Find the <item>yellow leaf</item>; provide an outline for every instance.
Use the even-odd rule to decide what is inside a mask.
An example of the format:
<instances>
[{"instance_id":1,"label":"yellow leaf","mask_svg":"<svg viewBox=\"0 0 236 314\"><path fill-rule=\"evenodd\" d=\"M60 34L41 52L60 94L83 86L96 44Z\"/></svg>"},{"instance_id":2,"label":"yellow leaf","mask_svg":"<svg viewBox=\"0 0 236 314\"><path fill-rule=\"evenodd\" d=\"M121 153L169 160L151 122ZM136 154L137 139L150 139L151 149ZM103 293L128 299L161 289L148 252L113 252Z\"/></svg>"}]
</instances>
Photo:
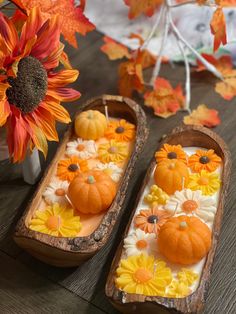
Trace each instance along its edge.
<instances>
[{"instance_id":1,"label":"yellow leaf","mask_svg":"<svg viewBox=\"0 0 236 314\"><path fill-rule=\"evenodd\" d=\"M188 125L200 125L210 127L215 127L215 126L220 124L220 119L218 115L218 111L213 109L208 109L206 105L202 104L198 106L196 110L193 110L191 114L187 116L184 117L184 123Z\"/></svg>"}]
</instances>

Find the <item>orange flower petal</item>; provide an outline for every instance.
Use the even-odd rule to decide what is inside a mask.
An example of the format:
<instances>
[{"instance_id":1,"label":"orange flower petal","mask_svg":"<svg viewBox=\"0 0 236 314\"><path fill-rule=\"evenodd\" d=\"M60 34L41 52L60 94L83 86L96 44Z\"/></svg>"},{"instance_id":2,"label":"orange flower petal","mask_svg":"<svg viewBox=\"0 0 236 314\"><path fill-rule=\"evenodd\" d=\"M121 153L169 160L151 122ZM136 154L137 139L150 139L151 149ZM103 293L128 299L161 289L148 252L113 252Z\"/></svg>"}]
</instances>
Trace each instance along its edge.
<instances>
[{"instance_id":1,"label":"orange flower petal","mask_svg":"<svg viewBox=\"0 0 236 314\"><path fill-rule=\"evenodd\" d=\"M63 54L64 45L61 42L58 49L58 47L56 47L54 51L52 51L50 55L47 57L41 60L42 64L43 64L46 70L54 69L55 68L59 65L59 61L60 61ZM72 67L71 68L72 70Z\"/></svg>"},{"instance_id":2,"label":"orange flower petal","mask_svg":"<svg viewBox=\"0 0 236 314\"><path fill-rule=\"evenodd\" d=\"M18 43L18 35L14 26L12 22L5 16L0 12L0 33L5 42L5 44L11 53L14 49L15 49Z\"/></svg>"},{"instance_id":3,"label":"orange flower petal","mask_svg":"<svg viewBox=\"0 0 236 314\"><path fill-rule=\"evenodd\" d=\"M62 71L55 73L49 74L48 77L48 84L49 88L58 87L62 87L70 83L72 83L78 78L79 72L78 70L62 70Z\"/></svg>"},{"instance_id":4,"label":"orange flower petal","mask_svg":"<svg viewBox=\"0 0 236 314\"><path fill-rule=\"evenodd\" d=\"M51 89L49 88L47 92L47 95L51 96L54 98L59 100L60 101L66 102L71 101L77 100L81 96L80 92L77 91L71 88L65 88L59 87L61 88Z\"/></svg>"},{"instance_id":5,"label":"orange flower petal","mask_svg":"<svg viewBox=\"0 0 236 314\"><path fill-rule=\"evenodd\" d=\"M60 105L60 101L57 100L51 97L47 96L44 101L41 105L43 107L50 111L51 113L57 121L64 123L68 123L71 121L70 117L68 113L63 106Z\"/></svg>"}]
</instances>

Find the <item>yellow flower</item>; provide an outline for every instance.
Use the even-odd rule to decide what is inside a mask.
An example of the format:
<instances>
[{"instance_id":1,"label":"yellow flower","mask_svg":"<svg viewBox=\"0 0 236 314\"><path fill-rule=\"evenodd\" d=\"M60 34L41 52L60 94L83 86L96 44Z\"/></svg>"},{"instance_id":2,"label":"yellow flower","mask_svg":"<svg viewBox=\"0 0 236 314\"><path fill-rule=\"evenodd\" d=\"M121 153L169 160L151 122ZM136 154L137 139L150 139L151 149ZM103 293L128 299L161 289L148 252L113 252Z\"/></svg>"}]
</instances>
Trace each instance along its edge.
<instances>
[{"instance_id":1,"label":"yellow flower","mask_svg":"<svg viewBox=\"0 0 236 314\"><path fill-rule=\"evenodd\" d=\"M219 174L215 173L210 173L205 170L201 170L200 173L198 173L190 175L189 179L188 188L195 191L196 190L201 190L203 195L212 195L217 192L220 187L220 183L221 183L219 176Z\"/></svg>"},{"instance_id":2,"label":"yellow flower","mask_svg":"<svg viewBox=\"0 0 236 314\"><path fill-rule=\"evenodd\" d=\"M188 285L184 282L176 280L173 280L169 287L168 288L167 292L165 296L165 297L176 298L182 298L188 296L191 292L191 290Z\"/></svg>"},{"instance_id":3,"label":"yellow flower","mask_svg":"<svg viewBox=\"0 0 236 314\"><path fill-rule=\"evenodd\" d=\"M104 144L100 144L98 150L98 157L100 160L101 161L105 163L112 162L120 162L126 159L127 158L129 153L127 144L126 143L118 142L114 140L112 140L109 142Z\"/></svg>"},{"instance_id":4,"label":"yellow flower","mask_svg":"<svg viewBox=\"0 0 236 314\"><path fill-rule=\"evenodd\" d=\"M183 282L187 285L190 286L199 278L198 274L189 269L185 268L184 268L179 272L178 272L177 276L179 280L179 281Z\"/></svg>"},{"instance_id":5,"label":"yellow flower","mask_svg":"<svg viewBox=\"0 0 236 314\"><path fill-rule=\"evenodd\" d=\"M155 206L159 204L164 205L165 205L167 201L169 198L168 194L167 194L160 188L156 185L152 185L150 189L150 193L145 196L144 198L145 202L151 205L151 206Z\"/></svg>"},{"instance_id":6,"label":"yellow flower","mask_svg":"<svg viewBox=\"0 0 236 314\"><path fill-rule=\"evenodd\" d=\"M55 236L71 237L75 237L80 231L82 227L79 216L74 216L73 208L68 208L60 206L57 202L51 206L47 207L44 211L37 210L35 214L35 218L31 220L29 228L32 230Z\"/></svg>"},{"instance_id":7,"label":"yellow flower","mask_svg":"<svg viewBox=\"0 0 236 314\"><path fill-rule=\"evenodd\" d=\"M165 262L160 260L155 261L153 256L149 256L145 254L140 254L142 255L131 256L126 259L121 259L120 265L117 270L117 277L115 281L117 287L122 290L128 293L142 294L148 296L164 296L166 288L172 281L172 274L170 268L167 268Z\"/></svg>"}]
</instances>

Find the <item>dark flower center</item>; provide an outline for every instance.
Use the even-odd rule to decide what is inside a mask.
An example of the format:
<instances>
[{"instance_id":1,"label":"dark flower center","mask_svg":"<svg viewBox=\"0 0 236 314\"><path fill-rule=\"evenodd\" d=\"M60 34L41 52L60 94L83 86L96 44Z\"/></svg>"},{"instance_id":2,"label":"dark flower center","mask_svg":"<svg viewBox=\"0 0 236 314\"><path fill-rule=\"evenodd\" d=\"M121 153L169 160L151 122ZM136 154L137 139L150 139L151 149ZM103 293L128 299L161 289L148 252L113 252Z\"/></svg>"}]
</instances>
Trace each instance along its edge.
<instances>
[{"instance_id":1,"label":"dark flower center","mask_svg":"<svg viewBox=\"0 0 236 314\"><path fill-rule=\"evenodd\" d=\"M20 60L18 67L17 78L9 77L7 82L12 86L7 89L6 93L8 100L10 104L14 105L20 109L22 113L27 114L34 110L44 98L47 90L47 73L40 61L33 57L29 56Z\"/></svg>"},{"instance_id":2,"label":"dark flower center","mask_svg":"<svg viewBox=\"0 0 236 314\"><path fill-rule=\"evenodd\" d=\"M199 161L201 162L199 163L206 164L210 162L210 161L209 157L205 156L201 156L203 157L200 157Z\"/></svg>"},{"instance_id":3,"label":"dark flower center","mask_svg":"<svg viewBox=\"0 0 236 314\"><path fill-rule=\"evenodd\" d=\"M76 172L78 169L78 165L74 164L70 164L68 167L68 170L72 172Z\"/></svg>"},{"instance_id":4,"label":"dark flower center","mask_svg":"<svg viewBox=\"0 0 236 314\"><path fill-rule=\"evenodd\" d=\"M119 127L116 128L115 132L119 134L124 132L124 127L119 126Z\"/></svg>"},{"instance_id":5,"label":"dark flower center","mask_svg":"<svg viewBox=\"0 0 236 314\"><path fill-rule=\"evenodd\" d=\"M177 154L174 152L169 152L167 155L168 159L176 159L177 158Z\"/></svg>"},{"instance_id":6,"label":"dark flower center","mask_svg":"<svg viewBox=\"0 0 236 314\"><path fill-rule=\"evenodd\" d=\"M153 224L158 222L158 216L156 215L150 215L147 220L148 220L148 223L152 223Z\"/></svg>"}]
</instances>

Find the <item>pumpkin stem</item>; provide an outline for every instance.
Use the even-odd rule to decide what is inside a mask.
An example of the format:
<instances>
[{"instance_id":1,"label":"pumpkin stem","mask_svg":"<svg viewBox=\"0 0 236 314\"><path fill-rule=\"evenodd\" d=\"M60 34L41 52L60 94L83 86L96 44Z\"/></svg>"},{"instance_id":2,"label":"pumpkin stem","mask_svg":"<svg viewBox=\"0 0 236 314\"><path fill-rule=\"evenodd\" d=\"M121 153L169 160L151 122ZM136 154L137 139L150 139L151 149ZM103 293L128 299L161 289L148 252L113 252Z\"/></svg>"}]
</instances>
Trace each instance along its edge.
<instances>
[{"instance_id":1,"label":"pumpkin stem","mask_svg":"<svg viewBox=\"0 0 236 314\"><path fill-rule=\"evenodd\" d=\"M90 109L90 111L88 111L88 119L93 119L93 113Z\"/></svg>"},{"instance_id":2,"label":"pumpkin stem","mask_svg":"<svg viewBox=\"0 0 236 314\"><path fill-rule=\"evenodd\" d=\"M183 221L179 223L179 225L180 229L184 229L188 227L188 225L186 221Z\"/></svg>"},{"instance_id":3,"label":"pumpkin stem","mask_svg":"<svg viewBox=\"0 0 236 314\"><path fill-rule=\"evenodd\" d=\"M95 183L95 179L94 176L90 175L89 177L88 175L87 181L90 185L91 184Z\"/></svg>"}]
</instances>

